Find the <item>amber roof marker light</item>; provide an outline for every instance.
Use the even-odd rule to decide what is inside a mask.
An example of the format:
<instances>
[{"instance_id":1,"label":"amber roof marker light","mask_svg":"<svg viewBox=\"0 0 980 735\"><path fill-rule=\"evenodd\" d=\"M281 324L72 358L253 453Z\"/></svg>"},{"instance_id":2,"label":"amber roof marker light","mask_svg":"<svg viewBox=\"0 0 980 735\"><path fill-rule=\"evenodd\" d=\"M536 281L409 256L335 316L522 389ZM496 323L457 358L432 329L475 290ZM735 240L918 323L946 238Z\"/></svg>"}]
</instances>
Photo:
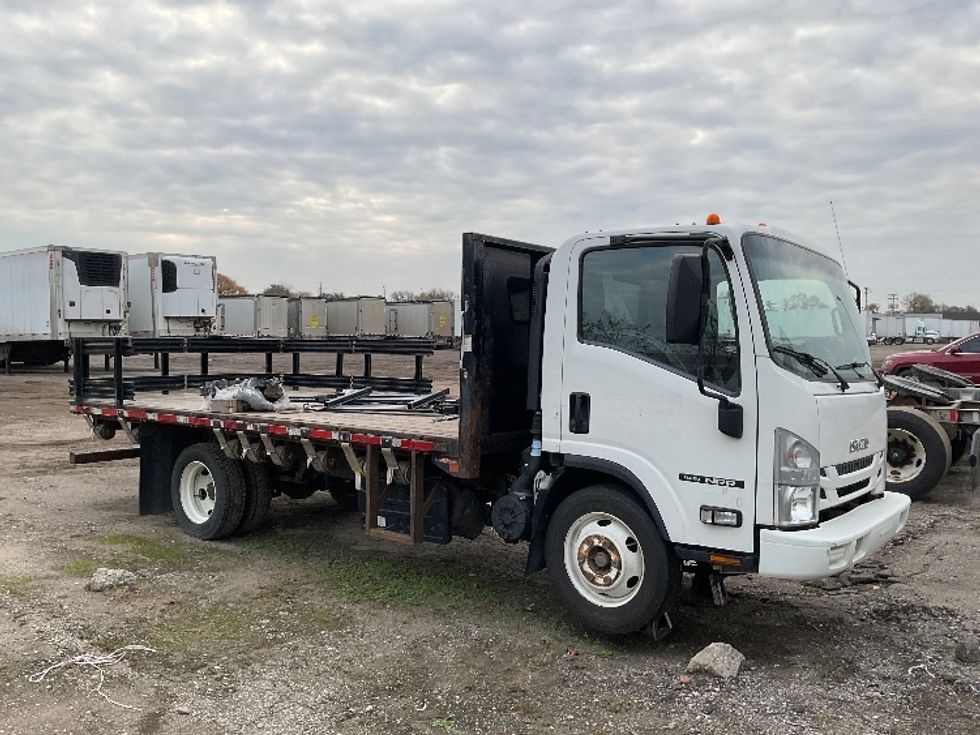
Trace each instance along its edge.
<instances>
[{"instance_id":1,"label":"amber roof marker light","mask_svg":"<svg viewBox=\"0 0 980 735\"><path fill-rule=\"evenodd\" d=\"M720 216L715 213L709 213L706 219L706 225L718 225L721 223Z\"/></svg>"}]
</instances>

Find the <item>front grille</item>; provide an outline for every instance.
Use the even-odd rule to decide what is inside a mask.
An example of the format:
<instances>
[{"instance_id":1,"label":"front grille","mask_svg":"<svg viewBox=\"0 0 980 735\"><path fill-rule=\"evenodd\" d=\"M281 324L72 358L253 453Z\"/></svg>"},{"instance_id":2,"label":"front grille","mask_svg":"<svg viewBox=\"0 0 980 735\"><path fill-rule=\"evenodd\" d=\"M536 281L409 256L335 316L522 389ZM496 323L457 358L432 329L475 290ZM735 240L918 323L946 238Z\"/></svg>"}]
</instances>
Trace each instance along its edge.
<instances>
[{"instance_id":1,"label":"front grille","mask_svg":"<svg viewBox=\"0 0 980 735\"><path fill-rule=\"evenodd\" d=\"M844 497L867 487L870 483L870 478L865 478L865 479L849 485L838 488L837 491L838 497Z\"/></svg>"},{"instance_id":2,"label":"front grille","mask_svg":"<svg viewBox=\"0 0 980 735\"><path fill-rule=\"evenodd\" d=\"M867 455L869 456L834 465L838 475L847 475L870 467L874 459L874 455Z\"/></svg>"}]
</instances>

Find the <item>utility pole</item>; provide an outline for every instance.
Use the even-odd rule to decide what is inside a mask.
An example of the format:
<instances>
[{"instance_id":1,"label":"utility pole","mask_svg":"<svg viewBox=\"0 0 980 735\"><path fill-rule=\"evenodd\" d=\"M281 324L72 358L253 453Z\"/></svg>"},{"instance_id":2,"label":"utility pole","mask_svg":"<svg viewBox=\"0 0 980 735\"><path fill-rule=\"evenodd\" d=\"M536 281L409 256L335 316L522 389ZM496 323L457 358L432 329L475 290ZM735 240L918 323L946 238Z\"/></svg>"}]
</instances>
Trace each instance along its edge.
<instances>
[{"instance_id":1,"label":"utility pole","mask_svg":"<svg viewBox=\"0 0 980 735\"><path fill-rule=\"evenodd\" d=\"M889 304L889 309L891 313L897 313L898 309L898 295L895 293L888 294Z\"/></svg>"},{"instance_id":2,"label":"utility pole","mask_svg":"<svg viewBox=\"0 0 980 735\"><path fill-rule=\"evenodd\" d=\"M864 305L866 310L869 304L870 304L870 300L869 296L870 292L870 287L864 287Z\"/></svg>"}]
</instances>

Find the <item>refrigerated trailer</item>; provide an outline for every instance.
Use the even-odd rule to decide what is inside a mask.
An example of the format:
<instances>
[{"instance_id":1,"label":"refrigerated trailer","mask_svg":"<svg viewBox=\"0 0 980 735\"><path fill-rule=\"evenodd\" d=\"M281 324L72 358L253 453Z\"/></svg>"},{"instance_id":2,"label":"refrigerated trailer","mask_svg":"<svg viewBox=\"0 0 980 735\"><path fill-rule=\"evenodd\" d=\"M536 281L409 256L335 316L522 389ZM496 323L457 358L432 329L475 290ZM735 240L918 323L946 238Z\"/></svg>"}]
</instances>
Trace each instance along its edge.
<instances>
[{"instance_id":1,"label":"refrigerated trailer","mask_svg":"<svg viewBox=\"0 0 980 735\"><path fill-rule=\"evenodd\" d=\"M218 305L218 326L220 334L228 336L273 337L288 337L288 301L287 297L260 295L219 296Z\"/></svg>"},{"instance_id":2,"label":"refrigerated trailer","mask_svg":"<svg viewBox=\"0 0 980 735\"><path fill-rule=\"evenodd\" d=\"M140 337L190 336L210 334L214 330L217 311L217 276L216 261L213 256L190 256L160 253L147 253L129 255L129 334Z\"/></svg>"},{"instance_id":3,"label":"refrigerated trailer","mask_svg":"<svg viewBox=\"0 0 980 735\"><path fill-rule=\"evenodd\" d=\"M323 338L328 335L327 324L327 301L320 297L298 297L289 299L288 312L288 336L294 338Z\"/></svg>"},{"instance_id":4,"label":"refrigerated trailer","mask_svg":"<svg viewBox=\"0 0 980 735\"><path fill-rule=\"evenodd\" d=\"M474 538L489 524L502 541L527 545L526 573L548 569L556 594L584 625L608 635L644 630L657 639L671 629L670 608L683 572L695 572L721 602L724 575L750 573L801 581L842 573L886 543L907 521L909 497L885 491L885 392L873 370L853 294L838 263L778 229L722 225L710 217L707 225L582 234L555 249L477 234L463 235L463 322L456 412L431 409L444 396L421 385L424 396L379 397L375 406L353 405L377 386L367 382L373 362L364 356L365 376L356 379L341 375L323 377L352 388L277 413L203 411L197 392L182 395L174 378L166 395L115 375L115 394L86 397L84 375L77 375L73 412L86 415L96 428L140 430L140 512L174 512L184 531L205 540L248 531L262 522L276 488L328 489L346 502L356 496L368 535L406 543ZM353 354L390 341L336 339L332 349Z\"/></svg>"},{"instance_id":5,"label":"refrigerated trailer","mask_svg":"<svg viewBox=\"0 0 980 735\"><path fill-rule=\"evenodd\" d=\"M345 336L368 337L382 336L386 335L385 310L385 298L379 297L362 296L353 298L328 301L326 306L327 320L327 331L330 336Z\"/></svg>"},{"instance_id":6,"label":"refrigerated trailer","mask_svg":"<svg viewBox=\"0 0 980 735\"><path fill-rule=\"evenodd\" d=\"M385 310L386 320L386 333L390 336L417 337L428 337L431 333L431 314L430 305L426 302L393 302L386 304Z\"/></svg>"},{"instance_id":7,"label":"refrigerated trailer","mask_svg":"<svg viewBox=\"0 0 980 735\"><path fill-rule=\"evenodd\" d=\"M427 301L423 302L388 302L385 307L386 323L386 332L389 336L410 337L428 337L436 340L439 345L448 345L454 343L455 321L454 305L452 301Z\"/></svg>"},{"instance_id":8,"label":"refrigerated trailer","mask_svg":"<svg viewBox=\"0 0 980 735\"><path fill-rule=\"evenodd\" d=\"M127 306L127 271L126 254L118 252L50 245L44 247L0 253L0 362L8 368L11 362L44 365L68 359L70 350L68 341L75 337L90 337L126 334Z\"/></svg>"}]
</instances>

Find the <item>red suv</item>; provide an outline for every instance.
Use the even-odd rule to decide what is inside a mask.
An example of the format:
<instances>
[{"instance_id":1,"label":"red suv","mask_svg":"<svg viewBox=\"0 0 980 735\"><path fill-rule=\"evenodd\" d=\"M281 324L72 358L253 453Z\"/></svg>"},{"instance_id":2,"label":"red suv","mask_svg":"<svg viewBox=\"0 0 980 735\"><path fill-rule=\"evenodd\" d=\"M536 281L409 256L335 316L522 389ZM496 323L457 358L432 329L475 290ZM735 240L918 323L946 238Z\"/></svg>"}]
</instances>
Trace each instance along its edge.
<instances>
[{"instance_id":1,"label":"red suv","mask_svg":"<svg viewBox=\"0 0 980 735\"><path fill-rule=\"evenodd\" d=\"M882 373L900 375L907 372L912 365L919 364L930 365L965 376L974 382L980 383L980 332L957 340L947 345L928 350L911 351L892 354L883 361L881 368Z\"/></svg>"}]
</instances>

